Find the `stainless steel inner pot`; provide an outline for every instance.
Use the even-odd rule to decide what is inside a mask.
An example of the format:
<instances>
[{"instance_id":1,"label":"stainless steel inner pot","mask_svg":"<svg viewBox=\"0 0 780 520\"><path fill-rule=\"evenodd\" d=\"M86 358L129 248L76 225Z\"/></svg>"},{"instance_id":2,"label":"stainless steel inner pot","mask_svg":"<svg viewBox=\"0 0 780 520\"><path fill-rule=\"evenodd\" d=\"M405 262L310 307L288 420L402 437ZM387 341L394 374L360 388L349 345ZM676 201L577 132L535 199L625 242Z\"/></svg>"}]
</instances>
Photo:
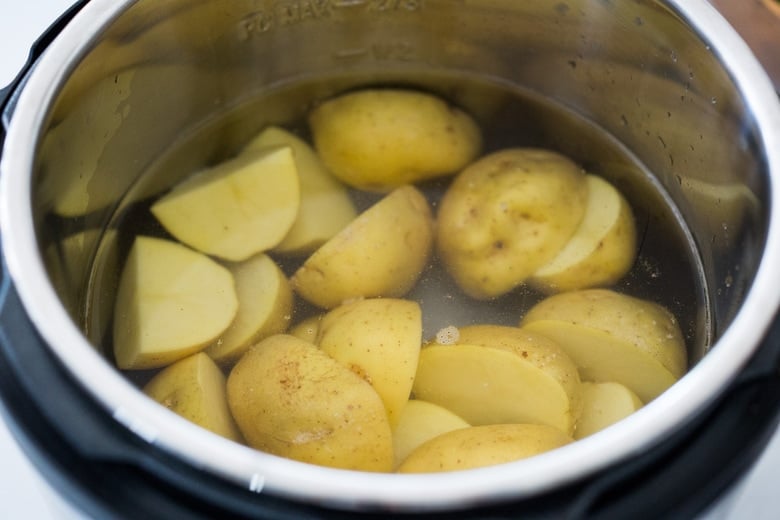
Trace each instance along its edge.
<instances>
[{"instance_id":1,"label":"stainless steel inner pot","mask_svg":"<svg viewBox=\"0 0 780 520\"><path fill-rule=\"evenodd\" d=\"M239 486L302 501L349 508L444 509L530 496L581 478L649 449L721 394L760 345L780 302L780 217L774 203L780 194L780 107L770 82L738 36L704 0L618 2L610 0L515 1L511 0L243 0L219 1L91 0L46 51L19 94L2 157L0 221L8 269L29 316L53 352L114 419L147 441ZM379 475L315 467L253 451L201 430L147 399L105 359L98 342L110 304L94 292L93 261L110 231L105 226L139 178L183 135L200 128L203 139L157 169L149 190L159 190L221 151L233 151L265 124L294 117L312 99L360 84L404 82L433 75L476 77L522 87L576 113L610 133L635 154L675 204L695 246L708 294L703 308L696 310L697 341L691 345L692 370L675 386L634 415L602 433L530 460L483 469L441 475ZM300 84L321 86L298 90L300 97L270 104L252 102L276 87Z\"/></svg>"}]
</instances>

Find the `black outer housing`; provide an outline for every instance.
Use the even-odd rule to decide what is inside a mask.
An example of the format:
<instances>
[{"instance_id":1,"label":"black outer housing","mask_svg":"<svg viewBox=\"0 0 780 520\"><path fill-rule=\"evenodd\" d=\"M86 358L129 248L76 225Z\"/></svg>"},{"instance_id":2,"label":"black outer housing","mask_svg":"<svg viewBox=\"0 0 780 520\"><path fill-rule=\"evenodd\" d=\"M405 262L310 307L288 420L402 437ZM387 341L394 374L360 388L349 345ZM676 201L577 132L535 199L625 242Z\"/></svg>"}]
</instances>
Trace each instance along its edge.
<instances>
[{"instance_id":1,"label":"black outer housing","mask_svg":"<svg viewBox=\"0 0 780 520\"><path fill-rule=\"evenodd\" d=\"M718 499L758 458L780 422L780 321L777 317L745 369L716 400L651 449L584 479L535 497L468 510L420 515L377 511L361 513L321 508L247 490L193 467L172 454L147 443L123 426L74 379L49 349L26 314L3 262L0 278L0 412L25 453L51 486L83 513L96 518L267 518L288 519L418 517L437 519L582 518L619 519L693 518ZM0 146L16 98L31 68L48 45L88 0L82 0L62 15L32 47L27 64L10 86L0 90Z\"/></svg>"}]
</instances>

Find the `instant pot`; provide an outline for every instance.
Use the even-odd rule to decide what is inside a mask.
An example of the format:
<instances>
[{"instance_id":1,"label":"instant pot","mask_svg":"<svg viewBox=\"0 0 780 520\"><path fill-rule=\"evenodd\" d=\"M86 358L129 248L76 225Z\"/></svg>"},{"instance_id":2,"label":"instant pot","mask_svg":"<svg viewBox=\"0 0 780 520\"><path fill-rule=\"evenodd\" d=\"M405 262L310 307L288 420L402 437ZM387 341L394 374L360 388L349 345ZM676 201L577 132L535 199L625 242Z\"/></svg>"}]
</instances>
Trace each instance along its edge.
<instances>
[{"instance_id":1,"label":"instant pot","mask_svg":"<svg viewBox=\"0 0 780 520\"><path fill-rule=\"evenodd\" d=\"M1 94L3 148L0 160L0 220L3 255L0 321L0 394L4 416L28 456L48 481L80 510L94 517L362 518L396 515L450 518L623 518L694 517L720 496L752 465L775 430L780 416L780 211L780 104L769 78L734 29L704 0L576 0L519 2L512 0L169 0L93 0L76 3L34 46L24 72ZM448 76L470 75L521 87L573 112L614 136L646 166L685 222L704 288L701 308L691 309L690 371L669 390L624 421L572 445L516 463L439 475L380 475L316 467L254 451L195 427L144 396L135 384L116 370L102 345L111 298L97 290L95 264L112 235L112 216L127 206L135 184L181 135L197 129L203 140L172 158L155 174L161 190L179 173L204 162L219 149L235 149L265 122L288 118L305 100L366 83L409 81L432 71ZM297 100L269 105L255 101L281 85L328 85L301 89Z\"/></svg>"}]
</instances>

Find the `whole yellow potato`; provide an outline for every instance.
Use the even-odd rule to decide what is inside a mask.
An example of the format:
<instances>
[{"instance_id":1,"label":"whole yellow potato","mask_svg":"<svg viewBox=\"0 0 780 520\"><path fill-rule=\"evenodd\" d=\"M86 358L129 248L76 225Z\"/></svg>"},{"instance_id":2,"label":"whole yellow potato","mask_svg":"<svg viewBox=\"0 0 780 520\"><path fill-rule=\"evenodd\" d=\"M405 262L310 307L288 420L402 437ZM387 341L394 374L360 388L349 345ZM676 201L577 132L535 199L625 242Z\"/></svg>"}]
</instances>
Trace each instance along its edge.
<instances>
[{"instance_id":1,"label":"whole yellow potato","mask_svg":"<svg viewBox=\"0 0 780 520\"><path fill-rule=\"evenodd\" d=\"M464 470L515 461L543 453L570 443L572 438L552 426L533 424L501 424L497 425L477 426L453 430L440 435L424 443L413 451L398 468L399 473L425 473Z\"/></svg>"},{"instance_id":2,"label":"whole yellow potato","mask_svg":"<svg viewBox=\"0 0 780 520\"><path fill-rule=\"evenodd\" d=\"M470 165L458 175L442 199L438 213L437 248L445 267L465 293L477 299L488 299L505 294L523 282L558 254L573 235L585 214L588 192L586 177L582 169L566 157L552 151L526 148L514 148L493 153Z\"/></svg>"},{"instance_id":3,"label":"whole yellow potato","mask_svg":"<svg viewBox=\"0 0 780 520\"><path fill-rule=\"evenodd\" d=\"M309 117L315 148L330 171L343 182L360 189L374 191L387 191L403 185L457 172L477 157L481 149L482 141L480 129L470 116L436 96L422 92L399 89L367 89L345 94L324 102L313 110Z\"/></svg>"},{"instance_id":4,"label":"whole yellow potato","mask_svg":"<svg viewBox=\"0 0 780 520\"><path fill-rule=\"evenodd\" d=\"M417 366L421 344L422 330L422 317L419 303L408 300L389 298L379 298L354 301L333 309L322 318L317 338L317 344L323 351L355 372L371 384L384 402L391 426L397 423L400 414L409 398Z\"/></svg>"},{"instance_id":5,"label":"whole yellow potato","mask_svg":"<svg viewBox=\"0 0 780 520\"><path fill-rule=\"evenodd\" d=\"M348 300L359 298L384 297L401 297L412 288L428 262L433 242L433 218L427 201L420 191L411 186L403 186L386 195L378 202L359 215L357 219L315 251L293 275L291 283L295 291L306 300L322 308L333 308Z\"/></svg>"},{"instance_id":6,"label":"whole yellow potato","mask_svg":"<svg viewBox=\"0 0 780 520\"><path fill-rule=\"evenodd\" d=\"M369 471L390 471L393 466L393 450L391 430L382 400L369 383L310 343L289 335L274 335L258 343L242 357L229 374L227 384L228 403L237 424L248 444L259 450L304 462L331 467Z\"/></svg>"}]
</instances>

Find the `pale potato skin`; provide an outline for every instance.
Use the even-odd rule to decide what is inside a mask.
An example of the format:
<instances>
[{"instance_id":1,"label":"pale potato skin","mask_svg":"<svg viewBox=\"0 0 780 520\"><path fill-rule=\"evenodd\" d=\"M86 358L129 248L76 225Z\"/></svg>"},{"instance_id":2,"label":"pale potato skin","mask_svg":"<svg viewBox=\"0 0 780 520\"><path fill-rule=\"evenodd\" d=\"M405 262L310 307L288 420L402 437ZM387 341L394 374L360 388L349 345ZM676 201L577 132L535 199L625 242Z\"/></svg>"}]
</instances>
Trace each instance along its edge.
<instances>
[{"instance_id":1,"label":"pale potato skin","mask_svg":"<svg viewBox=\"0 0 780 520\"><path fill-rule=\"evenodd\" d=\"M212 432L237 442L244 442L242 437L228 407L226 392L226 377L215 363L205 354L201 352L173 363L155 375L143 388L143 392L167 408L194 423Z\"/></svg>"},{"instance_id":2,"label":"pale potato skin","mask_svg":"<svg viewBox=\"0 0 780 520\"><path fill-rule=\"evenodd\" d=\"M438 252L447 270L464 292L475 299L489 299L505 294L524 282L535 272L558 254L575 232L585 213L588 191L585 172L569 159L553 151L528 148L513 148L495 152L474 162L459 174L445 194L439 207L436 241Z\"/></svg>"},{"instance_id":3,"label":"pale potato skin","mask_svg":"<svg viewBox=\"0 0 780 520\"><path fill-rule=\"evenodd\" d=\"M290 279L295 291L306 300L322 308L331 309L346 301L358 298L387 297L402 297L413 287L428 262L432 250L434 229L433 218L427 201L419 190L411 186L404 186L393 191L362 213L349 225L311 255Z\"/></svg>"},{"instance_id":4,"label":"pale potato skin","mask_svg":"<svg viewBox=\"0 0 780 520\"><path fill-rule=\"evenodd\" d=\"M687 366L687 355L684 337L676 318L669 310L658 304L623 294L607 289L587 289L554 295L544 299L528 311L521 321L521 327L538 320L551 320L564 322L596 329L627 342L656 360L677 379L685 373Z\"/></svg>"},{"instance_id":5,"label":"pale potato skin","mask_svg":"<svg viewBox=\"0 0 780 520\"><path fill-rule=\"evenodd\" d=\"M227 269L205 255L172 241L138 235L135 240L121 275L115 304L113 338L116 363L119 369L145 369L162 367L202 350L230 325L237 313L238 303L233 277Z\"/></svg>"},{"instance_id":6,"label":"pale potato skin","mask_svg":"<svg viewBox=\"0 0 780 520\"><path fill-rule=\"evenodd\" d=\"M227 393L230 409L247 443L258 450L308 463L337 468L379 472L391 471L393 466L393 450L391 430L382 400L368 382L310 343L289 335L276 335L265 339L248 351L233 368L228 377Z\"/></svg>"},{"instance_id":7,"label":"pale potato skin","mask_svg":"<svg viewBox=\"0 0 780 520\"><path fill-rule=\"evenodd\" d=\"M320 349L368 381L383 400L391 426L395 425L409 398L417 367L422 339L422 318L419 304L410 300L381 298L354 301L338 307L326 314L321 321L316 342Z\"/></svg>"},{"instance_id":8,"label":"pale potato skin","mask_svg":"<svg viewBox=\"0 0 780 520\"><path fill-rule=\"evenodd\" d=\"M572 438L553 427L535 424L501 424L499 425L475 426L451 431L438 436L426 442L413 451L398 468L398 473L425 473L458 471L506 463L534 456L566 445L572 442Z\"/></svg>"},{"instance_id":9,"label":"pale potato skin","mask_svg":"<svg viewBox=\"0 0 780 520\"><path fill-rule=\"evenodd\" d=\"M309 120L315 148L330 171L346 184L363 190L385 192L401 186L457 172L477 157L481 150L482 140L480 129L470 116L433 95L421 92L399 89L366 89L345 94L324 102L310 113Z\"/></svg>"},{"instance_id":10,"label":"pale potato skin","mask_svg":"<svg viewBox=\"0 0 780 520\"><path fill-rule=\"evenodd\" d=\"M583 403L583 411L573 436L578 440L598 432L615 423L627 417L642 407L643 403L635 393L625 386L614 382L597 383L593 382L584 382L582 387Z\"/></svg>"},{"instance_id":11,"label":"pale potato skin","mask_svg":"<svg viewBox=\"0 0 780 520\"><path fill-rule=\"evenodd\" d=\"M288 147L276 147L245 154L198 172L183 180L151 206L151 212L169 233L178 240L199 251L230 261L241 261L257 253L266 251L278 245L285 237L297 218L300 205L300 185L292 150Z\"/></svg>"},{"instance_id":12,"label":"pale potato skin","mask_svg":"<svg viewBox=\"0 0 780 520\"><path fill-rule=\"evenodd\" d=\"M580 379L577 367L562 348L555 342L544 336L516 327L485 324L460 327L456 343L477 345L505 350L519 356L528 363L537 367L559 383L568 397L570 406L571 424L563 430L568 432L578 419L582 405Z\"/></svg>"},{"instance_id":13,"label":"pale potato skin","mask_svg":"<svg viewBox=\"0 0 780 520\"><path fill-rule=\"evenodd\" d=\"M339 182L327 169L310 145L302 139L280 127L269 126L247 144L241 153L248 153L274 146L289 146L293 153L300 183L300 205L296 219L282 241L273 248L273 252L288 255L298 255L311 253L355 219L357 212L344 185Z\"/></svg>"},{"instance_id":14,"label":"pale potato skin","mask_svg":"<svg viewBox=\"0 0 780 520\"><path fill-rule=\"evenodd\" d=\"M266 337L286 331L290 323L294 299L291 287L284 273L268 255L261 253L241 262L225 263L234 278L239 304L237 315L226 330L206 348L205 352L214 360L224 366L232 366L246 351L251 345Z\"/></svg>"},{"instance_id":15,"label":"pale potato skin","mask_svg":"<svg viewBox=\"0 0 780 520\"><path fill-rule=\"evenodd\" d=\"M607 181L595 175L587 175L589 197L585 214L578 228L568 242L555 258L533 274L528 283L545 292L550 293L569 291L595 287L605 287L616 283L631 269L636 257L636 227L633 212L628 202L618 190Z\"/></svg>"},{"instance_id":16,"label":"pale potato skin","mask_svg":"<svg viewBox=\"0 0 780 520\"><path fill-rule=\"evenodd\" d=\"M393 438L395 467L399 466L408 456L412 451L427 441L441 434L457 429L466 428L470 426L466 421L443 407L420 400L412 399L407 402L402 411L397 424L393 427Z\"/></svg>"},{"instance_id":17,"label":"pale potato skin","mask_svg":"<svg viewBox=\"0 0 780 520\"><path fill-rule=\"evenodd\" d=\"M316 345L323 314L316 314L305 319L294 325L287 333L291 335Z\"/></svg>"}]
</instances>

